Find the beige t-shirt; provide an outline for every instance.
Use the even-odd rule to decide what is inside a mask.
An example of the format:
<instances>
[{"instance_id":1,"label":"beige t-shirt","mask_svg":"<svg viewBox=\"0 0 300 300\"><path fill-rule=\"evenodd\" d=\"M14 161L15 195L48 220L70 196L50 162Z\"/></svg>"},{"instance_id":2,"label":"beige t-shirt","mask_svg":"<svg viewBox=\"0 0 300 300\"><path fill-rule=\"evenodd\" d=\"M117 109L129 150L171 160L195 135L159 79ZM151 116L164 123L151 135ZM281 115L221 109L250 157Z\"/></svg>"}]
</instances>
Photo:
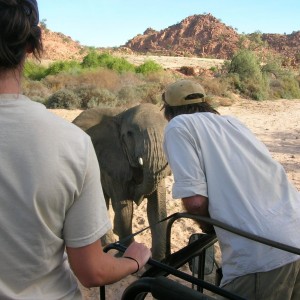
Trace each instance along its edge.
<instances>
[{"instance_id":1,"label":"beige t-shirt","mask_svg":"<svg viewBox=\"0 0 300 300\"><path fill-rule=\"evenodd\" d=\"M81 299L76 280L70 269L67 259L64 253L65 246L76 247L85 246L97 240L111 228L101 187L99 167L93 146L89 136L73 124L62 119L47 110L43 105L36 103L21 95L0 95L0 245L0 255L1 259L0 270L0 299Z\"/></svg>"}]
</instances>

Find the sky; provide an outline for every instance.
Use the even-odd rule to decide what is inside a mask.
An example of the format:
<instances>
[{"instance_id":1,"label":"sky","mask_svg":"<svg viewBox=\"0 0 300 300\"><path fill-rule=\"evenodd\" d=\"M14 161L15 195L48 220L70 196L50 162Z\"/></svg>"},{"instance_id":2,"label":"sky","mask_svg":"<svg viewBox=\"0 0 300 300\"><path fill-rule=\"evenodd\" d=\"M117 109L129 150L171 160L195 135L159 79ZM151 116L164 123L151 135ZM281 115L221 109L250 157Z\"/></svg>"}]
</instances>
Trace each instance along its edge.
<instances>
[{"instance_id":1,"label":"sky","mask_svg":"<svg viewBox=\"0 0 300 300\"><path fill-rule=\"evenodd\" d=\"M199 14L210 13L227 26L232 26L239 33L251 33L255 32L289 34L300 29L300 0L153 0L149 1L137 0L37 0L40 12L40 20L44 21L49 30L62 33L85 46L100 47L119 47L137 35L142 34L149 27L159 31L178 23L189 16Z\"/></svg>"}]
</instances>

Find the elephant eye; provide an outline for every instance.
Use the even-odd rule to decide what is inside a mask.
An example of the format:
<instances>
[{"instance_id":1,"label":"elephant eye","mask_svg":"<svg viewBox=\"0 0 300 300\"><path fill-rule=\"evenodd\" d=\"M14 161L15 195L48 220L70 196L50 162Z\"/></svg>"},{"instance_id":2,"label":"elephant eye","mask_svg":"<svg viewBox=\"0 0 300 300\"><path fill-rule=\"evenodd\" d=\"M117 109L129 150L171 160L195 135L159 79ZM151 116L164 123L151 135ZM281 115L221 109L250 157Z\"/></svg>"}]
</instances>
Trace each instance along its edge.
<instances>
[{"instance_id":1,"label":"elephant eye","mask_svg":"<svg viewBox=\"0 0 300 300\"><path fill-rule=\"evenodd\" d=\"M127 134L129 137L133 136L133 132L132 131L128 131Z\"/></svg>"}]
</instances>

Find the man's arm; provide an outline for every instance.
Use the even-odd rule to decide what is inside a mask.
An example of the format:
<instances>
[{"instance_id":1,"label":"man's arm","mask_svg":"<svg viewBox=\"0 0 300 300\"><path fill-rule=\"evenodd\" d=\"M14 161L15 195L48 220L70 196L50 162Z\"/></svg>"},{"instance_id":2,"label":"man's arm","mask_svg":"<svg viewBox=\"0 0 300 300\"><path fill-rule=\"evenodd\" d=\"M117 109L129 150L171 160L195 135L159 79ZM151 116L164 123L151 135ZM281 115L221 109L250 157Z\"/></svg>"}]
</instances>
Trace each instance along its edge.
<instances>
[{"instance_id":1,"label":"man's arm","mask_svg":"<svg viewBox=\"0 0 300 300\"><path fill-rule=\"evenodd\" d=\"M113 283L136 271L144 266L151 256L150 250L142 244L134 242L129 246L125 252L123 257L117 258L103 251L101 243L98 239L97 241L87 246L76 248L66 247L69 261L71 268L78 279L85 287L90 287L101 286ZM133 258L133 259L124 258L125 256Z\"/></svg>"},{"instance_id":2,"label":"man's arm","mask_svg":"<svg viewBox=\"0 0 300 300\"><path fill-rule=\"evenodd\" d=\"M182 198L182 201L184 206L188 213L197 215L205 217L210 217L208 209L208 198L204 196L198 195L194 195L194 196ZM213 228L213 226L205 223L203 222L198 221L203 232L212 232Z\"/></svg>"}]
</instances>

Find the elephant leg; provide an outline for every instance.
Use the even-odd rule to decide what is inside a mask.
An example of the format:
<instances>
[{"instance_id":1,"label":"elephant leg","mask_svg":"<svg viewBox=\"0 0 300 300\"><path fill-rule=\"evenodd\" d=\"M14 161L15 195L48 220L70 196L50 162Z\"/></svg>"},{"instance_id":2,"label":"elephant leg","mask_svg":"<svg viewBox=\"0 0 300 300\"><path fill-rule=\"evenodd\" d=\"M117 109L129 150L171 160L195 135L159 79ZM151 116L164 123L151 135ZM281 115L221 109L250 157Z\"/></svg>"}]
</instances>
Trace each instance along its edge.
<instances>
[{"instance_id":1,"label":"elephant leg","mask_svg":"<svg viewBox=\"0 0 300 300\"><path fill-rule=\"evenodd\" d=\"M112 243L116 242L113 231L110 228L105 235L101 237L101 240L102 246L105 246ZM110 198L104 191L104 196L106 204L107 210L109 209L109 202Z\"/></svg>"},{"instance_id":2,"label":"elephant leg","mask_svg":"<svg viewBox=\"0 0 300 300\"><path fill-rule=\"evenodd\" d=\"M110 202L110 197L103 191L103 194L104 196L107 209L108 211Z\"/></svg>"},{"instance_id":3,"label":"elephant leg","mask_svg":"<svg viewBox=\"0 0 300 300\"><path fill-rule=\"evenodd\" d=\"M110 228L110 231L109 229L105 235L101 237L101 243L103 247L112 243L116 242L116 240L114 236L113 232Z\"/></svg>"},{"instance_id":4,"label":"elephant leg","mask_svg":"<svg viewBox=\"0 0 300 300\"><path fill-rule=\"evenodd\" d=\"M161 220L167 217L166 202L166 191L164 178L159 184L156 191L151 194L148 198L147 209L147 215L149 223L151 227L152 243L152 256L154 259L161 260L166 257L166 239L167 221L163 222L156 225L155 224Z\"/></svg>"},{"instance_id":5,"label":"elephant leg","mask_svg":"<svg viewBox=\"0 0 300 300\"><path fill-rule=\"evenodd\" d=\"M114 220L114 233L118 235L120 240L131 235L132 233L132 229L133 207L133 202L130 200L118 200L112 199L112 204L115 215ZM123 245L127 246L132 242L134 241L134 238L129 238Z\"/></svg>"}]
</instances>

